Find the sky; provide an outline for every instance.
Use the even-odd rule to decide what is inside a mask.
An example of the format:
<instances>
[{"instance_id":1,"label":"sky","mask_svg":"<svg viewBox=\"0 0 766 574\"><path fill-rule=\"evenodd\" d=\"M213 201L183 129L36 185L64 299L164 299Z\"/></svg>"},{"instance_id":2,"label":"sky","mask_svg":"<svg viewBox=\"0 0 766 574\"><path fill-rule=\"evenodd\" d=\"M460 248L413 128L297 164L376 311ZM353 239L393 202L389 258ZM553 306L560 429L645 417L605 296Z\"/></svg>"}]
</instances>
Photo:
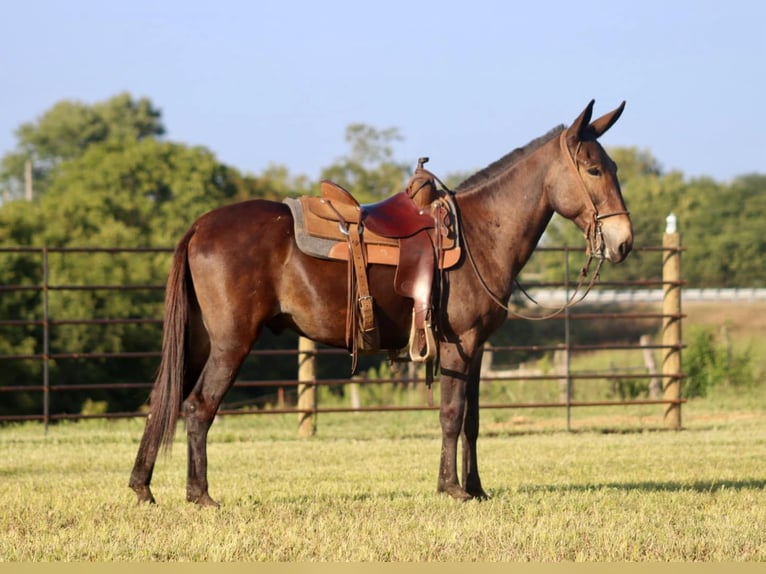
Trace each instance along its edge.
<instances>
[{"instance_id":1,"label":"sky","mask_svg":"<svg viewBox=\"0 0 766 574\"><path fill-rule=\"evenodd\" d=\"M286 166L291 174L318 179L322 170L350 152L344 137L346 126L360 122L379 129L396 128L403 139L395 144L395 159L414 164L419 156L430 156L429 168L438 175L476 171L560 124L571 124L591 99L596 99L594 118L627 101L624 115L602 139L603 145L634 147L651 152L665 171L679 170L688 178L707 176L723 182L748 173L766 173L766 3L753 0L531 1L446 0L322 1L269 0L200 2L195 0L61 1L28 0L2 3L0 19L0 156L16 148L15 129L34 120L64 98L93 104L127 90L136 98L147 97L161 110L167 139L210 149L219 160L254 176L273 164Z\"/></svg>"}]
</instances>

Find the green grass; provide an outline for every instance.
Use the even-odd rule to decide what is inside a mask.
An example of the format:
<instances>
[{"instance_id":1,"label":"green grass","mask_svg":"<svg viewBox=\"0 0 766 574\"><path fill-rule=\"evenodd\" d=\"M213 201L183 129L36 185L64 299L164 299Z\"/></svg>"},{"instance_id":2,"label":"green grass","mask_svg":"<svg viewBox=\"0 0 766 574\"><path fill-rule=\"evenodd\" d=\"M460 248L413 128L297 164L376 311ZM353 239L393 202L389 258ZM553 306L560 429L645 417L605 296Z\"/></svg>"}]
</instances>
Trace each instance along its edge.
<instances>
[{"instance_id":1,"label":"green grass","mask_svg":"<svg viewBox=\"0 0 766 574\"><path fill-rule=\"evenodd\" d=\"M185 448L180 428L172 457L159 460L153 484L158 506L137 506L127 483L143 421L92 421L53 425L46 435L40 425L30 423L0 428L0 561L13 561L765 561L766 556L766 407L753 397L729 396L690 402L684 406L683 432L641 430L662 427L658 406L573 411L573 433L563 432L563 415L539 417L528 411L483 411L479 451L483 482L491 497L489 501L460 503L435 492L440 440L437 412L320 415L318 435L310 439L297 438L297 415L231 416L219 419L210 434L210 493L222 503L221 509L200 509L185 502Z\"/></svg>"}]
</instances>

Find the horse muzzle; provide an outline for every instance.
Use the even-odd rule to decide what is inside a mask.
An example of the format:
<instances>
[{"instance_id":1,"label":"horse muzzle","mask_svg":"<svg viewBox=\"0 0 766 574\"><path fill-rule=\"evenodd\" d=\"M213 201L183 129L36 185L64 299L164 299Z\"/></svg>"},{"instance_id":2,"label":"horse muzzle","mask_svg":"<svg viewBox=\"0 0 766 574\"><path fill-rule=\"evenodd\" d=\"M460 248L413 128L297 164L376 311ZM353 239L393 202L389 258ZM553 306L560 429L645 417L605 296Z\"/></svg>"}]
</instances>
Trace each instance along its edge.
<instances>
[{"instance_id":1,"label":"horse muzzle","mask_svg":"<svg viewBox=\"0 0 766 574\"><path fill-rule=\"evenodd\" d=\"M633 246L633 236L632 227L628 212L619 212L597 216L592 240L591 251L595 257L605 259L612 263L619 263L625 260Z\"/></svg>"}]
</instances>

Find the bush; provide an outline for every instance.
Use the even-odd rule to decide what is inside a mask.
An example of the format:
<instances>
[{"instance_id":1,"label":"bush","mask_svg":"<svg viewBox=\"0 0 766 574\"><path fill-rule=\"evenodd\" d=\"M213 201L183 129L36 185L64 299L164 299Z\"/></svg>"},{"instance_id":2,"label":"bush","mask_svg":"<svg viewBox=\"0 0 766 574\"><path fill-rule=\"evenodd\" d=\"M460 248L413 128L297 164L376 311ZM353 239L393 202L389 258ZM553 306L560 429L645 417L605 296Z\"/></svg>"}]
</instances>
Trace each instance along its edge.
<instances>
[{"instance_id":1,"label":"bush","mask_svg":"<svg viewBox=\"0 0 766 574\"><path fill-rule=\"evenodd\" d=\"M621 400L635 400L648 394L649 385L646 379L626 378L620 378L613 381L612 394L616 396Z\"/></svg>"},{"instance_id":2,"label":"bush","mask_svg":"<svg viewBox=\"0 0 766 574\"><path fill-rule=\"evenodd\" d=\"M728 345L723 345L717 342L714 333L708 330L699 330L693 334L683 357L683 369L686 376L684 388L684 394L686 398L702 397L706 396L709 390L715 386L723 384L735 387L743 387L752 386L755 382L752 366L752 358L749 350L741 353L734 353Z\"/></svg>"}]
</instances>

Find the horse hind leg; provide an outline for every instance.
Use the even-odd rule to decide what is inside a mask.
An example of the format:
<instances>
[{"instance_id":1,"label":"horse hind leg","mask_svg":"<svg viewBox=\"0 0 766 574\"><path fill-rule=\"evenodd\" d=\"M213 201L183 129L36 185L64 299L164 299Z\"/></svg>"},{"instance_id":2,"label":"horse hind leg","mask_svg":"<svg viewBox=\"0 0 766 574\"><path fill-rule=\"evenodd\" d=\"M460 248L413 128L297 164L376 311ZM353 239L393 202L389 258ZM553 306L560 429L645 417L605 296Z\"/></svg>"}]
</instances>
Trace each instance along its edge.
<instances>
[{"instance_id":1,"label":"horse hind leg","mask_svg":"<svg viewBox=\"0 0 766 574\"><path fill-rule=\"evenodd\" d=\"M148 428L148 422L141 440L133 469L130 476L129 487L136 493L139 504L144 503L154 504L156 502L150 488L150 484L155 464L159 449L159 439L154 439Z\"/></svg>"},{"instance_id":2,"label":"horse hind leg","mask_svg":"<svg viewBox=\"0 0 766 574\"><path fill-rule=\"evenodd\" d=\"M147 503L154 504L156 501L151 491L150 485L157 458L161 449L161 440L159 435L151 429L151 421L147 420L146 426L139 447L132 472L130 477L129 486L136 493L138 504Z\"/></svg>"},{"instance_id":3,"label":"horse hind leg","mask_svg":"<svg viewBox=\"0 0 766 574\"><path fill-rule=\"evenodd\" d=\"M232 385L249 351L249 346L232 349L216 349L212 350L198 381L194 388L182 404L186 420L188 451L187 490L187 500L203 506L218 506L217 502L210 497L208 490L207 467L207 435L224 396Z\"/></svg>"},{"instance_id":4,"label":"horse hind leg","mask_svg":"<svg viewBox=\"0 0 766 574\"><path fill-rule=\"evenodd\" d=\"M138 503L148 503L152 504L156 502L151 490L150 485L154 469L161 447L161 436L157 429L153 427L151 419L148 417L130 478L129 485L137 495ZM188 396L201 373L209 353L209 339L203 327L199 315L192 312L190 319L189 346L186 358L186 366L183 384L183 397Z\"/></svg>"}]
</instances>

